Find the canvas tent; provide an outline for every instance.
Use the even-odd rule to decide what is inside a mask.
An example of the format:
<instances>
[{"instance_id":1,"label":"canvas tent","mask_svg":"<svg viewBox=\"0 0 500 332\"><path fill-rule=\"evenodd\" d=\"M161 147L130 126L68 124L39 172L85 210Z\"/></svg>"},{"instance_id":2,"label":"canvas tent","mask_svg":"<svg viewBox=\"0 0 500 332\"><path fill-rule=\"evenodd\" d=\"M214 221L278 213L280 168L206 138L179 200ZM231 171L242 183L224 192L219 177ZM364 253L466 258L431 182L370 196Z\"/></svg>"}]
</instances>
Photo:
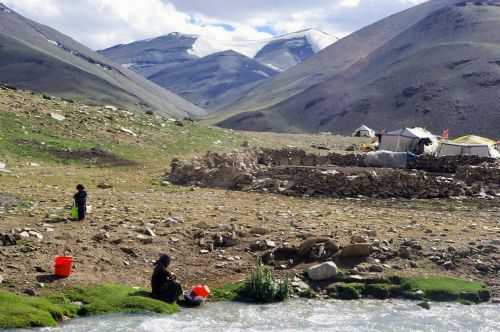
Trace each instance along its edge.
<instances>
[{"instance_id":1,"label":"canvas tent","mask_svg":"<svg viewBox=\"0 0 500 332\"><path fill-rule=\"evenodd\" d=\"M437 137L428 131L422 128L404 128L402 129L386 133L381 136L381 141L379 146L379 150L383 150L395 152L430 153L434 153L438 145Z\"/></svg>"},{"instance_id":2,"label":"canvas tent","mask_svg":"<svg viewBox=\"0 0 500 332\"><path fill-rule=\"evenodd\" d=\"M472 156L486 157L491 158L500 158L500 152L495 148L496 142L487 138L485 138L473 135L468 135L449 141L445 141L441 143L437 151L437 157L448 156L455 156L459 155Z\"/></svg>"},{"instance_id":3,"label":"canvas tent","mask_svg":"<svg viewBox=\"0 0 500 332\"><path fill-rule=\"evenodd\" d=\"M375 131L371 129L365 125L362 125L362 126L355 130L352 135L354 137L367 137L374 138L375 136Z\"/></svg>"}]
</instances>

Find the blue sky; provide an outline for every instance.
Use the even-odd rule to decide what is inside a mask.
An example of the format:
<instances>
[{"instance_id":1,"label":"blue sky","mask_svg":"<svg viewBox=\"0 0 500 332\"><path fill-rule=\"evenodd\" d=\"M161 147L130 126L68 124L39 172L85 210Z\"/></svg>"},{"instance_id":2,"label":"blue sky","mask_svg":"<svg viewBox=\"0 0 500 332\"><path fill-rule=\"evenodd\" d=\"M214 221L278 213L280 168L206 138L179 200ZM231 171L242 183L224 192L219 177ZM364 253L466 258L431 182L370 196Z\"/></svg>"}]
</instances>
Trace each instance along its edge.
<instances>
[{"instance_id":1,"label":"blue sky","mask_svg":"<svg viewBox=\"0 0 500 332\"><path fill-rule=\"evenodd\" d=\"M94 49L100 49L114 45L176 32L205 35L218 40L232 41L256 40L269 38L274 34L282 34L309 28L317 28L338 37L342 37L362 27L394 13L426 1L423 0L243 0L64 0L2 0L7 6L32 19L51 26Z\"/></svg>"}]
</instances>

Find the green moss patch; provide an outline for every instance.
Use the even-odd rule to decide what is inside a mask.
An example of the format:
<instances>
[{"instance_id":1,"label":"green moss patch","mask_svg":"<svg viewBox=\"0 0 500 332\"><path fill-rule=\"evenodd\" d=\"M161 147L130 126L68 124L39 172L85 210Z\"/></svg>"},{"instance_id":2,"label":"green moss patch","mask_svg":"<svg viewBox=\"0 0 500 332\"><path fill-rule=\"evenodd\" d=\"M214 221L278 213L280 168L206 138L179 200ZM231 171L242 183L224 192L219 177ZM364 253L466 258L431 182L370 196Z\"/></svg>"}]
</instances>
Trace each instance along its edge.
<instances>
[{"instance_id":1,"label":"green moss patch","mask_svg":"<svg viewBox=\"0 0 500 332\"><path fill-rule=\"evenodd\" d=\"M365 288L365 285L361 283L351 283L347 284L343 283L339 283L331 290L334 290L330 295L338 299L347 300L351 300L360 299Z\"/></svg>"},{"instance_id":2,"label":"green moss patch","mask_svg":"<svg viewBox=\"0 0 500 332\"><path fill-rule=\"evenodd\" d=\"M394 285L388 284L367 284L365 288L364 287L363 295L369 297L371 297L377 299L387 299L393 297L398 294L399 287Z\"/></svg>"},{"instance_id":3,"label":"green moss patch","mask_svg":"<svg viewBox=\"0 0 500 332\"><path fill-rule=\"evenodd\" d=\"M112 284L85 288L79 287L67 292L66 295L71 301L78 302L82 302L83 304L78 313L83 316L116 313L141 313L148 312L166 314L172 314L179 310L177 304L170 304L150 298L148 293L131 287L120 285L110 285Z\"/></svg>"},{"instance_id":4,"label":"green moss patch","mask_svg":"<svg viewBox=\"0 0 500 332\"><path fill-rule=\"evenodd\" d=\"M437 301L468 301L476 303L488 301L490 298L489 290L482 283L441 276L434 276L432 277L420 277L403 279L401 283L401 287L404 291L415 292L420 290L424 293L424 297L430 300Z\"/></svg>"},{"instance_id":5,"label":"green moss patch","mask_svg":"<svg viewBox=\"0 0 500 332\"><path fill-rule=\"evenodd\" d=\"M241 294L244 287L243 281L238 283L231 283L223 285L223 286L212 289L212 293L211 294L210 299L216 301L236 301L241 300Z\"/></svg>"},{"instance_id":6,"label":"green moss patch","mask_svg":"<svg viewBox=\"0 0 500 332\"><path fill-rule=\"evenodd\" d=\"M38 298L18 295L0 290L0 328L13 328L36 327L54 326L65 317L75 317L77 312L77 306L72 305L67 302L60 299L50 298Z\"/></svg>"}]
</instances>

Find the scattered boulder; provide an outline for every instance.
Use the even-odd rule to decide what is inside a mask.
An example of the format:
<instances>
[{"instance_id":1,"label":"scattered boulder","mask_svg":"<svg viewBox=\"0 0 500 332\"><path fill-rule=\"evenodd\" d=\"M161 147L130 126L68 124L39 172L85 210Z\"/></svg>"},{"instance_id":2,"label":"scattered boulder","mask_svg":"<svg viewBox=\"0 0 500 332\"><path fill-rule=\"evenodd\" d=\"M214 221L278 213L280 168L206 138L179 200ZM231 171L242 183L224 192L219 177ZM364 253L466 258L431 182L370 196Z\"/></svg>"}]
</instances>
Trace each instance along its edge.
<instances>
[{"instance_id":1,"label":"scattered boulder","mask_svg":"<svg viewBox=\"0 0 500 332\"><path fill-rule=\"evenodd\" d=\"M353 235L351 238L351 242L352 244L363 243L367 243L368 241L369 240L365 237L360 235Z\"/></svg>"},{"instance_id":2,"label":"scattered boulder","mask_svg":"<svg viewBox=\"0 0 500 332\"><path fill-rule=\"evenodd\" d=\"M276 243L274 241L268 240L256 240L250 244L249 249L252 252L262 251L270 249L274 249L276 247Z\"/></svg>"},{"instance_id":3,"label":"scattered boulder","mask_svg":"<svg viewBox=\"0 0 500 332\"><path fill-rule=\"evenodd\" d=\"M301 260L308 261L314 261L326 259L331 257L339 251L339 248L336 243L332 239L322 238L313 238L305 241L301 244L298 250L299 256Z\"/></svg>"},{"instance_id":4,"label":"scattered boulder","mask_svg":"<svg viewBox=\"0 0 500 332\"><path fill-rule=\"evenodd\" d=\"M156 233L149 227L145 227L143 230L143 232L144 234L149 236L152 237L156 237Z\"/></svg>"},{"instance_id":5,"label":"scattered boulder","mask_svg":"<svg viewBox=\"0 0 500 332\"><path fill-rule=\"evenodd\" d=\"M335 263L330 261L331 262L327 262L312 266L307 271L307 275L311 280L316 281L327 280L336 277L338 268L337 267Z\"/></svg>"},{"instance_id":6,"label":"scattered boulder","mask_svg":"<svg viewBox=\"0 0 500 332\"><path fill-rule=\"evenodd\" d=\"M1 162L0 163L0 173L9 173L11 172L7 169L7 165L5 163Z\"/></svg>"},{"instance_id":7,"label":"scattered boulder","mask_svg":"<svg viewBox=\"0 0 500 332\"><path fill-rule=\"evenodd\" d=\"M132 257L137 258L138 256L136 252L135 253L134 249L125 247L121 247L120 250L126 254Z\"/></svg>"},{"instance_id":8,"label":"scattered boulder","mask_svg":"<svg viewBox=\"0 0 500 332\"><path fill-rule=\"evenodd\" d=\"M142 234L138 234L140 235L137 235L137 239L143 243L144 244L152 244L153 242L153 238Z\"/></svg>"},{"instance_id":9,"label":"scattered boulder","mask_svg":"<svg viewBox=\"0 0 500 332\"><path fill-rule=\"evenodd\" d=\"M105 104L104 109L111 111L117 111L118 109L117 107L110 105L106 105Z\"/></svg>"},{"instance_id":10,"label":"scattered boulder","mask_svg":"<svg viewBox=\"0 0 500 332\"><path fill-rule=\"evenodd\" d=\"M411 253L410 249L406 246L401 246L399 249L399 257L403 258L404 259L410 259L411 255Z\"/></svg>"},{"instance_id":11,"label":"scattered boulder","mask_svg":"<svg viewBox=\"0 0 500 332\"><path fill-rule=\"evenodd\" d=\"M384 272L384 267L382 265L378 264L373 264L369 266L369 272L380 273Z\"/></svg>"},{"instance_id":12,"label":"scattered boulder","mask_svg":"<svg viewBox=\"0 0 500 332\"><path fill-rule=\"evenodd\" d=\"M15 246L17 243L15 236L14 236L10 234L0 234L0 245L5 246Z\"/></svg>"},{"instance_id":13,"label":"scattered boulder","mask_svg":"<svg viewBox=\"0 0 500 332\"><path fill-rule=\"evenodd\" d=\"M121 131L134 137L135 137L139 136L131 130L123 127L121 127L120 130Z\"/></svg>"},{"instance_id":14,"label":"scattered boulder","mask_svg":"<svg viewBox=\"0 0 500 332\"><path fill-rule=\"evenodd\" d=\"M256 227L255 227L250 230L250 233L254 235L265 235L270 233L270 230L264 227L258 227L260 226Z\"/></svg>"},{"instance_id":15,"label":"scattered boulder","mask_svg":"<svg viewBox=\"0 0 500 332\"><path fill-rule=\"evenodd\" d=\"M51 118L57 121L64 121L66 119L65 116L59 113L51 112L53 113L50 113Z\"/></svg>"},{"instance_id":16,"label":"scattered boulder","mask_svg":"<svg viewBox=\"0 0 500 332\"><path fill-rule=\"evenodd\" d=\"M371 252L371 248L369 244L367 243L358 243L349 245L343 247L341 252L341 256L346 258L357 257L367 257L369 256Z\"/></svg>"},{"instance_id":17,"label":"scattered boulder","mask_svg":"<svg viewBox=\"0 0 500 332\"><path fill-rule=\"evenodd\" d=\"M215 234L213 237L213 242L215 247L230 247L238 245L240 242L236 235L233 233L229 233L231 234Z\"/></svg>"},{"instance_id":18,"label":"scattered boulder","mask_svg":"<svg viewBox=\"0 0 500 332\"><path fill-rule=\"evenodd\" d=\"M431 308L430 303L428 301L424 301L417 304L417 305L422 308L426 310L430 310Z\"/></svg>"},{"instance_id":19,"label":"scattered boulder","mask_svg":"<svg viewBox=\"0 0 500 332\"><path fill-rule=\"evenodd\" d=\"M102 189L112 189L113 187L114 186L106 182L102 182L97 185L97 188Z\"/></svg>"}]
</instances>

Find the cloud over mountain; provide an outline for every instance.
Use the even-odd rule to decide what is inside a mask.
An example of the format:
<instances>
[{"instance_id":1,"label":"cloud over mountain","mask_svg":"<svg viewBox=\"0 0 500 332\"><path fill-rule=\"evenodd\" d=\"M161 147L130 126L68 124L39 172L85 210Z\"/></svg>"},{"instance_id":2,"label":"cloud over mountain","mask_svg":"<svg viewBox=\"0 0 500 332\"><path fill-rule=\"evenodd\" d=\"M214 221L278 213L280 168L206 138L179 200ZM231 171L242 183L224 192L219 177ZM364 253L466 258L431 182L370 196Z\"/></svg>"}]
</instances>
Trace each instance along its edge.
<instances>
[{"instance_id":1,"label":"cloud over mountain","mask_svg":"<svg viewBox=\"0 0 500 332\"><path fill-rule=\"evenodd\" d=\"M252 1L242 0L145 0L141 1L129 0L81 0L77 1L57 0L4 0L5 4L17 11L35 20L53 27L71 36L77 40L95 49L101 49L113 45L165 34L177 31L195 34L202 34L210 38L229 41L266 39L273 34L283 34L307 28L318 28L333 35L342 36L382 17L409 7L425 0L312 0L308 1L290 0L256 0Z\"/></svg>"}]
</instances>

